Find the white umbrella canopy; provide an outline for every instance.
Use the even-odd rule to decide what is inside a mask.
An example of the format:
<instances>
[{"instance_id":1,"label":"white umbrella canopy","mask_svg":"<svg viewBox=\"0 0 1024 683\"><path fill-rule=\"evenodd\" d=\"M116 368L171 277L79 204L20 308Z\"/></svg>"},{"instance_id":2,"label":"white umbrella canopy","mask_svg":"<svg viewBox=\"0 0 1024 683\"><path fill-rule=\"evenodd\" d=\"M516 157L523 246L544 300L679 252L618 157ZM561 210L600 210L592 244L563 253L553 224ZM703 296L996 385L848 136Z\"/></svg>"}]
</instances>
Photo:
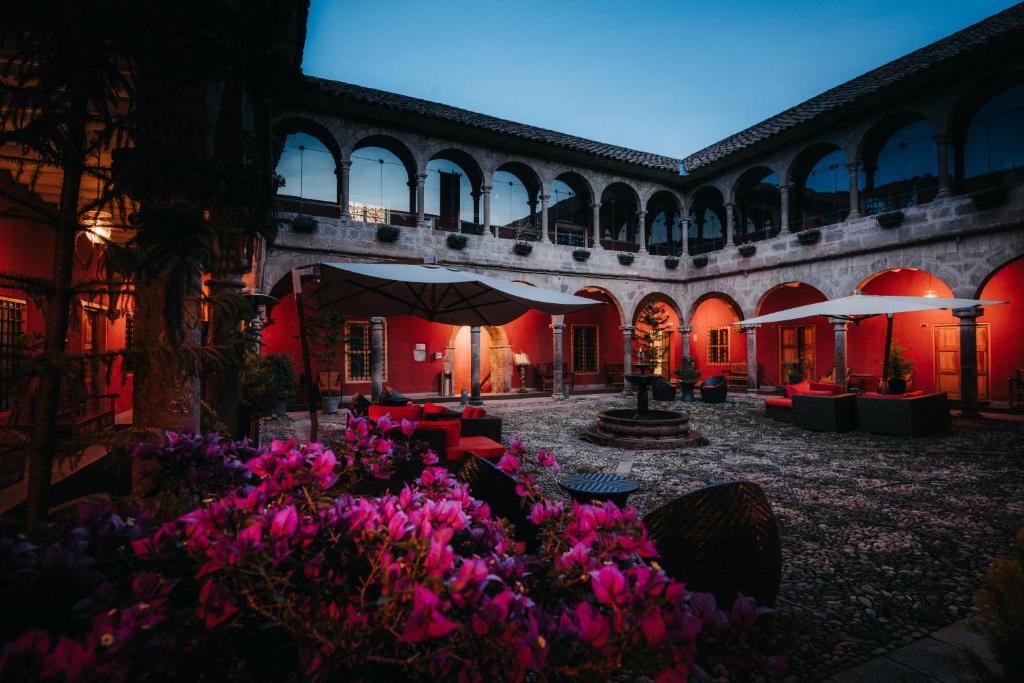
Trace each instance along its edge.
<instances>
[{"instance_id":1,"label":"white umbrella canopy","mask_svg":"<svg viewBox=\"0 0 1024 683\"><path fill-rule=\"evenodd\" d=\"M820 315L854 321L878 315L890 316L899 313L943 309L959 309L1008 303L1004 301L951 298L938 298L915 296L891 296L859 294L797 307L733 323L742 326L779 322Z\"/></svg>"},{"instance_id":2,"label":"white umbrella canopy","mask_svg":"<svg viewBox=\"0 0 1024 683\"><path fill-rule=\"evenodd\" d=\"M435 322L456 325L489 326L509 323L531 310L556 315L574 312L603 302L479 274L456 270L441 266L397 263L322 263L314 267L315 283L303 288L306 295L314 299L319 310L333 311L358 316L383 316L413 315Z\"/></svg>"}]
</instances>

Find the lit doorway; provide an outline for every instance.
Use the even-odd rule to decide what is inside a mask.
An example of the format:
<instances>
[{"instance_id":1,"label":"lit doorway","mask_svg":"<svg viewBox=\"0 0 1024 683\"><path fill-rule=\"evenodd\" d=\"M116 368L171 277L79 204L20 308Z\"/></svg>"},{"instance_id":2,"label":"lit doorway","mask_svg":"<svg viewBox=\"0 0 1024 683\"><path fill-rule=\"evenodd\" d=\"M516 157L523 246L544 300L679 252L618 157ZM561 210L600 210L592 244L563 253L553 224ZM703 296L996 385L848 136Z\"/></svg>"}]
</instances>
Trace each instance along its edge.
<instances>
[{"instance_id":1,"label":"lit doorway","mask_svg":"<svg viewBox=\"0 0 1024 683\"><path fill-rule=\"evenodd\" d=\"M791 373L785 366L794 363L799 363L801 376L806 380L816 381L815 327L811 325L804 326L785 326L779 328L779 334L780 352L779 356L780 372L780 378L786 383Z\"/></svg>"},{"instance_id":2,"label":"lit doorway","mask_svg":"<svg viewBox=\"0 0 1024 683\"><path fill-rule=\"evenodd\" d=\"M957 324L935 325L934 343L935 343L936 372L935 391L947 393L950 398L961 398L960 328ZM989 370L990 366L989 345L989 324L980 323L976 329L978 398L987 400L989 396Z\"/></svg>"}]
</instances>

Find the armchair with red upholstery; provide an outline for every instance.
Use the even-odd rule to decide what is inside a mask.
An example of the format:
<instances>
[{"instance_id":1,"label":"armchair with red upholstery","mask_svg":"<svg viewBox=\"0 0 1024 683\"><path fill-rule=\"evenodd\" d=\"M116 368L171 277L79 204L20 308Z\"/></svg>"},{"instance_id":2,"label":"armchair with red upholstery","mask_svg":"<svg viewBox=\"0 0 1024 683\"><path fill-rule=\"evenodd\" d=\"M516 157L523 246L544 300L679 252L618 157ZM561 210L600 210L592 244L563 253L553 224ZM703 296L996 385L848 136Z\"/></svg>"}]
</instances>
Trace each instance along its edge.
<instances>
[{"instance_id":1,"label":"armchair with red upholstery","mask_svg":"<svg viewBox=\"0 0 1024 683\"><path fill-rule=\"evenodd\" d=\"M824 397L840 395L844 393L841 386L834 384L805 381L795 384L787 384L785 388L786 397L773 397L765 399L765 415L771 419L788 422L793 421L793 397L797 395L819 396Z\"/></svg>"},{"instance_id":2,"label":"armchair with red upholstery","mask_svg":"<svg viewBox=\"0 0 1024 683\"><path fill-rule=\"evenodd\" d=\"M395 406L368 406L368 416L373 422L388 414L396 422L405 419L419 422L411 438L426 441L434 451L448 463L461 463L467 453L474 453L484 458L499 459L504 452L501 440L502 419L479 414L483 409L469 408L462 414L429 403L425 405Z\"/></svg>"}]
</instances>

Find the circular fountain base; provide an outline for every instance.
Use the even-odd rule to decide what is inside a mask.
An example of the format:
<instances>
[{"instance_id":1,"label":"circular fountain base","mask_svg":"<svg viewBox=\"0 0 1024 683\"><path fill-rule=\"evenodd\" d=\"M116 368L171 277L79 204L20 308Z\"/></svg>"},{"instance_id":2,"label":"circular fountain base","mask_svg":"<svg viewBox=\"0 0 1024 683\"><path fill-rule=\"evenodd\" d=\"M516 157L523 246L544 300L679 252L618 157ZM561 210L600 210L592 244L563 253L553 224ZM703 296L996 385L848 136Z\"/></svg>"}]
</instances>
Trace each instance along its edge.
<instances>
[{"instance_id":1,"label":"circular fountain base","mask_svg":"<svg viewBox=\"0 0 1024 683\"><path fill-rule=\"evenodd\" d=\"M642 413L629 409L613 409L599 412L597 423L583 431L582 437L589 442L603 445L637 449L661 449L690 447L703 445L704 441L700 434L689 428L689 415L683 412L659 410L653 410Z\"/></svg>"}]
</instances>

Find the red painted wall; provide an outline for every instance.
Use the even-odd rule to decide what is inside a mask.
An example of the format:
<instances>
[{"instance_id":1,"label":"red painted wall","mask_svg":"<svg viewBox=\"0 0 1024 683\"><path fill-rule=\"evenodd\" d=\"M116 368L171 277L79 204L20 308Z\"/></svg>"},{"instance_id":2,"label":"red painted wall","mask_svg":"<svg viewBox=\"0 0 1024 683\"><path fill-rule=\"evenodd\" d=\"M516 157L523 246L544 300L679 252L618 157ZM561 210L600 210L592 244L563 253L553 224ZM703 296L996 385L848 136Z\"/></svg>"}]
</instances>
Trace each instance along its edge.
<instances>
[{"instance_id":1,"label":"red painted wall","mask_svg":"<svg viewBox=\"0 0 1024 683\"><path fill-rule=\"evenodd\" d=\"M1001 268L983 288L980 298L987 299L1009 301L1009 304L986 307L983 317L978 318L978 323L988 323L991 337L991 368L990 381L993 401L1008 401L1008 379L1016 376L1016 368L1024 368L1024 298L1024 256Z\"/></svg>"},{"instance_id":2,"label":"red painted wall","mask_svg":"<svg viewBox=\"0 0 1024 683\"><path fill-rule=\"evenodd\" d=\"M738 332L739 327L730 324L740 319L731 306L722 299L712 298L702 302L695 311L691 321L692 332L691 343L691 353L695 359L702 378L722 373L729 367L723 364L711 365L707 361L708 328L713 327L730 325L730 362L746 362L746 337Z\"/></svg>"},{"instance_id":3,"label":"red painted wall","mask_svg":"<svg viewBox=\"0 0 1024 683\"><path fill-rule=\"evenodd\" d=\"M596 306L564 316L563 351L564 362L568 368L572 368L572 334L571 330L573 325L598 325L598 346L599 360L597 373L576 373L575 383L581 385L603 385L605 381L604 373L606 364L622 364L624 356L623 338L621 330L622 323L617 308L610 298L605 293L584 290L576 293L577 296L604 302L604 305Z\"/></svg>"},{"instance_id":4,"label":"red painted wall","mask_svg":"<svg viewBox=\"0 0 1024 683\"><path fill-rule=\"evenodd\" d=\"M789 380L781 376L779 327L814 325L815 329L815 380L822 375L828 374L834 363L834 330L825 317L817 316L787 322L763 325L757 329L756 335L758 364L762 367L764 384L780 385ZM757 315L763 315L800 306L824 301L826 298L818 289L801 283L798 287L781 286L771 291L762 302Z\"/></svg>"},{"instance_id":5,"label":"red painted wall","mask_svg":"<svg viewBox=\"0 0 1024 683\"><path fill-rule=\"evenodd\" d=\"M528 355L532 366L527 372L526 385L531 388L539 388L535 370L536 366L553 362L553 341L551 327L551 316L537 311L529 311L521 317L503 326L513 353L524 352ZM511 385L514 390L518 390L522 385L517 367L513 368Z\"/></svg>"}]
</instances>

